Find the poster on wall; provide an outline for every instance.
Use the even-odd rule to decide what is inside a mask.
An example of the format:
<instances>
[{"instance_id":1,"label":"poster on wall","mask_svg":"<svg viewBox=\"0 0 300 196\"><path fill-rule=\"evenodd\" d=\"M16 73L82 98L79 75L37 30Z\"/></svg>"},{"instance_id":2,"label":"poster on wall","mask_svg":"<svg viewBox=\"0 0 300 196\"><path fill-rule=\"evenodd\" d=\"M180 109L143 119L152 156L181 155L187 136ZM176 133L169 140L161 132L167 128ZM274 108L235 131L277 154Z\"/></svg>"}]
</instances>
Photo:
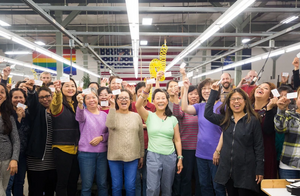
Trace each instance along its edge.
<instances>
[{"instance_id":1,"label":"poster on wall","mask_svg":"<svg viewBox=\"0 0 300 196\"><path fill-rule=\"evenodd\" d=\"M33 64L39 66L51 69L56 71L57 65L57 60L37 52L33 52L32 56L33 62ZM64 49L63 52L63 56L64 58L69 60L69 62L71 57L70 49ZM63 72L67 74L70 74L70 66L66 64L63 64ZM76 63L76 50L74 49L72 49L72 62ZM76 68L72 67L72 75L77 75L77 71ZM50 49L51 52L56 53L56 50L54 49ZM43 71L35 70L37 73L41 73Z\"/></svg>"},{"instance_id":2,"label":"poster on wall","mask_svg":"<svg viewBox=\"0 0 300 196\"><path fill-rule=\"evenodd\" d=\"M102 57L102 58L109 66L113 66L116 68L120 67L124 68L128 67L129 68L133 67L133 56L129 57L131 54L131 49L109 49L105 48L107 49L100 49L100 55L105 57Z\"/></svg>"},{"instance_id":3,"label":"poster on wall","mask_svg":"<svg viewBox=\"0 0 300 196\"><path fill-rule=\"evenodd\" d=\"M224 58L224 63L221 62L221 59L218 60L211 63L211 69L214 69L231 64L235 62L235 56L236 55L232 54L227 56ZM251 57L251 49L243 49L242 52L242 60L246 59L250 57ZM211 50L211 56L220 55L224 53L228 52L228 50ZM251 70L251 63L249 63L242 66L242 70ZM234 70L234 68L230 69L227 70Z\"/></svg>"}]
</instances>

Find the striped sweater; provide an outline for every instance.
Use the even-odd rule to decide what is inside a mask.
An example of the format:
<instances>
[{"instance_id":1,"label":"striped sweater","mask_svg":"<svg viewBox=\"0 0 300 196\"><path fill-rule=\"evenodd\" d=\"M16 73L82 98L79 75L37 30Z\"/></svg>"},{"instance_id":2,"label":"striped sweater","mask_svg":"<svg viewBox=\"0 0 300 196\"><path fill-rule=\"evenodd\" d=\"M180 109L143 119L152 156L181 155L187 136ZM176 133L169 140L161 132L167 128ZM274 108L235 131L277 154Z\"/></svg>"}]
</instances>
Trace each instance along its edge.
<instances>
[{"instance_id":1,"label":"striped sweater","mask_svg":"<svg viewBox=\"0 0 300 196\"><path fill-rule=\"evenodd\" d=\"M275 116L274 121L276 130L280 133L284 133L285 135L281 157L281 161L285 164L291 167L298 168L300 168L300 147L299 143L300 139L300 114L299 114L294 111L290 111L280 110L278 109L277 115Z\"/></svg>"},{"instance_id":2,"label":"striped sweater","mask_svg":"<svg viewBox=\"0 0 300 196\"><path fill-rule=\"evenodd\" d=\"M182 111L180 106L179 105L174 103L173 106L173 115L178 119L180 127L180 132L182 147L183 150L196 150L197 144L198 124L198 119L197 115L190 115Z\"/></svg>"}]
</instances>

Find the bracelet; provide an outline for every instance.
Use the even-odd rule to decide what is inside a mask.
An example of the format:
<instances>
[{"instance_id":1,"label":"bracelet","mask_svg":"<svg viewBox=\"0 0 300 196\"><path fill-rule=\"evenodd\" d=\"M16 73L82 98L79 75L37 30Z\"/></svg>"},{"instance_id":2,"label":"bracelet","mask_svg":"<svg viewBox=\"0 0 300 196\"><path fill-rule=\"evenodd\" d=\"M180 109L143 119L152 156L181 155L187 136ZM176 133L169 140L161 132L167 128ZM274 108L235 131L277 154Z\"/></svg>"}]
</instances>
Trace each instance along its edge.
<instances>
[{"instance_id":1,"label":"bracelet","mask_svg":"<svg viewBox=\"0 0 300 196\"><path fill-rule=\"evenodd\" d=\"M149 93L146 93L143 89L142 93L146 95L149 95Z\"/></svg>"},{"instance_id":2,"label":"bracelet","mask_svg":"<svg viewBox=\"0 0 300 196\"><path fill-rule=\"evenodd\" d=\"M145 99L145 97L141 95L140 94L139 98Z\"/></svg>"},{"instance_id":3,"label":"bracelet","mask_svg":"<svg viewBox=\"0 0 300 196\"><path fill-rule=\"evenodd\" d=\"M181 155L176 158L180 159L183 159L184 157Z\"/></svg>"},{"instance_id":4,"label":"bracelet","mask_svg":"<svg viewBox=\"0 0 300 196\"><path fill-rule=\"evenodd\" d=\"M220 155L220 151L216 150L215 151Z\"/></svg>"}]
</instances>

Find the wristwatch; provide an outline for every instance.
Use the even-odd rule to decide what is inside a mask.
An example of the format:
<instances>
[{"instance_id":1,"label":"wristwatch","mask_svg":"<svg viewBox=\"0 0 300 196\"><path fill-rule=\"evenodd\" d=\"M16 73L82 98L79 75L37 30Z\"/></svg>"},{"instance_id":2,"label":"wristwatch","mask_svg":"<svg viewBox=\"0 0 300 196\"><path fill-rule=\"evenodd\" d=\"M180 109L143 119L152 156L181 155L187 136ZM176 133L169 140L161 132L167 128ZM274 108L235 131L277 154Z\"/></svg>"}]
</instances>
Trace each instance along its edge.
<instances>
[{"instance_id":1,"label":"wristwatch","mask_svg":"<svg viewBox=\"0 0 300 196\"><path fill-rule=\"evenodd\" d=\"M183 159L184 158L181 154L181 156L176 157L179 159Z\"/></svg>"}]
</instances>

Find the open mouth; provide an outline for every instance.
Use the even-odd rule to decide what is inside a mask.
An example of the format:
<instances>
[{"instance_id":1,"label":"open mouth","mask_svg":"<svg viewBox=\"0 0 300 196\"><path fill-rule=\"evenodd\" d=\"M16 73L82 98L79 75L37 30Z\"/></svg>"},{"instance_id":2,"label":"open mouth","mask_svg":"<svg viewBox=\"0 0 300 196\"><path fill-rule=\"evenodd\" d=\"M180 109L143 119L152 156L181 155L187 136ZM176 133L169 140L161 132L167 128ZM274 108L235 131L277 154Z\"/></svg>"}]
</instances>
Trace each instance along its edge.
<instances>
[{"instance_id":1,"label":"open mouth","mask_svg":"<svg viewBox=\"0 0 300 196\"><path fill-rule=\"evenodd\" d=\"M263 94L265 93L261 90L257 90L257 93L259 94Z\"/></svg>"}]
</instances>

